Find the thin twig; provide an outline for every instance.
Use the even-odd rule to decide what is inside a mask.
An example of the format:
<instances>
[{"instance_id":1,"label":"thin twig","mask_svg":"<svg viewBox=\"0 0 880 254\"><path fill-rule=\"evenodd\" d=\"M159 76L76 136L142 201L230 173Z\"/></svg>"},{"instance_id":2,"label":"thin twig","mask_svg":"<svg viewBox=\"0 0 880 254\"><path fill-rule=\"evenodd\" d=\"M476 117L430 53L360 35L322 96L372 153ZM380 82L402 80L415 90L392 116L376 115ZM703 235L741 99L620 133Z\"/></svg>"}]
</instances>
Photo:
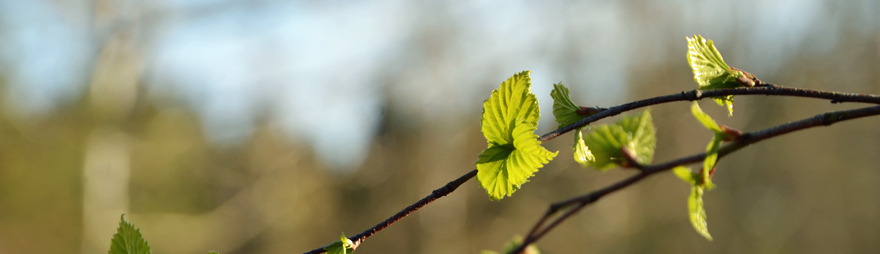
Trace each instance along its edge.
<instances>
[{"instance_id":1,"label":"thin twig","mask_svg":"<svg viewBox=\"0 0 880 254\"><path fill-rule=\"evenodd\" d=\"M794 88L790 88L769 84L747 88L720 89L710 90L694 90L636 101L609 108L575 123L563 127L543 135L538 138L542 143L575 129L582 127L604 118L617 115L624 112L652 105L678 101L693 101L711 97L731 95L772 95L817 98L831 100L832 103L851 102L859 102L880 104L880 96L874 95L831 92ZM473 170L450 182L445 186L434 191L428 196L405 208L393 216L367 230L349 238L354 244L354 249L369 237L415 211L441 197L448 195L463 183L468 181L476 175L477 170ZM304 253L309 254L326 253L322 247ZM543 218L539 225L543 224Z\"/></svg>"},{"instance_id":2,"label":"thin twig","mask_svg":"<svg viewBox=\"0 0 880 254\"><path fill-rule=\"evenodd\" d=\"M411 213L432 202L452 192L462 184L473 178L477 173L476 169L448 183L444 186L435 190L428 196L409 206L388 219L361 233L349 238L353 243L351 248L355 249L365 240L371 236L387 227ZM306 252L308 254L314 254L327 252L323 249L330 245L328 245Z\"/></svg>"},{"instance_id":3,"label":"thin twig","mask_svg":"<svg viewBox=\"0 0 880 254\"><path fill-rule=\"evenodd\" d=\"M552 204L545 215L537 222L521 245L510 253L520 253L530 244L538 240L572 215L586 206L597 201L604 196L632 185L653 174L669 170L677 166L700 162L706 157L706 153L700 153L659 164L647 166L638 174L606 187L590 193ZM743 134L742 139L725 146L719 150L718 158L723 157L744 147L766 139L813 127L830 125L837 122L855 119L868 116L880 115L880 106L868 107L850 110L829 112L798 121L780 125L759 131ZM563 209L572 205L575 205L568 212L557 218L546 227L541 228L548 218Z\"/></svg>"},{"instance_id":4,"label":"thin twig","mask_svg":"<svg viewBox=\"0 0 880 254\"><path fill-rule=\"evenodd\" d=\"M833 103L852 102L856 102L880 104L880 96L867 94L860 94L832 92L786 87L770 84L761 86L707 90L695 90L651 98L632 102L609 108L591 116L543 135L538 138L543 142L549 140L575 129L583 127L591 123L607 117L614 116L627 111L648 106L665 103L679 101L692 101L699 100L710 97L714 97L730 95L771 95L828 99Z\"/></svg>"}]
</instances>

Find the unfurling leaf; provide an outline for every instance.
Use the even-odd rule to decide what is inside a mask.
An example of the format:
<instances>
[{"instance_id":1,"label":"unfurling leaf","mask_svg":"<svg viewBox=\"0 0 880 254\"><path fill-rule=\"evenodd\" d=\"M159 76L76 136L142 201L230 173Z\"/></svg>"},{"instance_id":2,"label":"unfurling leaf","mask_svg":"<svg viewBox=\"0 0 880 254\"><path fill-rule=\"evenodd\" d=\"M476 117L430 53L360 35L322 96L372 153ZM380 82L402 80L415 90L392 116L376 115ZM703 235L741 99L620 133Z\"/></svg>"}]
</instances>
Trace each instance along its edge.
<instances>
[{"instance_id":1,"label":"unfurling leaf","mask_svg":"<svg viewBox=\"0 0 880 254\"><path fill-rule=\"evenodd\" d=\"M484 102L481 124L482 131L488 142L488 148L481 152L476 163L478 171L477 178L482 188L486 189L491 200L498 200L511 195L537 171L556 156L558 152L551 152L542 147L535 132L540 116L537 99L530 91L531 84L528 70L515 75L501 84L500 88L493 91L491 97Z\"/></svg>"},{"instance_id":2,"label":"unfurling leaf","mask_svg":"<svg viewBox=\"0 0 880 254\"><path fill-rule=\"evenodd\" d=\"M601 111L600 109L594 108L582 108L573 103L569 94L569 89L561 83L554 84L554 88L551 92L551 97L554 99L553 110L554 117L560 128L574 123ZM585 167L595 160L594 156L584 142L581 132L583 128L578 128L575 133L573 152L575 161Z\"/></svg>"},{"instance_id":3,"label":"unfurling leaf","mask_svg":"<svg viewBox=\"0 0 880 254\"><path fill-rule=\"evenodd\" d=\"M150 254L151 250L148 242L143 237L138 229L124 219L124 214L122 214L117 233L112 236L109 254Z\"/></svg>"},{"instance_id":4,"label":"unfurling leaf","mask_svg":"<svg viewBox=\"0 0 880 254\"><path fill-rule=\"evenodd\" d=\"M641 114L636 116L626 117L612 125L604 125L594 128L587 136L584 140L586 146L590 148L596 160L590 165L599 170L606 170L616 166L620 166L626 164L626 159L623 154L623 148L627 150L637 162L644 165L650 163L653 157L656 142L655 129L649 112L645 111Z\"/></svg>"},{"instance_id":5,"label":"unfurling leaf","mask_svg":"<svg viewBox=\"0 0 880 254\"><path fill-rule=\"evenodd\" d=\"M554 84L554 88L551 92L551 96L554 100L553 109L553 114L557 123L559 128L563 127L581 120L588 117L593 114L597 113L601 110L597 109L590 111L591 108L582 108L576 105L571 99L569 93L569 89L561 83Z\"/></svg>"},{"instance_id":6,"label":"unfurling leaf","mask_svg":"<svg viewBox=\"0 0 880 254\"><path fill-rule=\"evenodd\" d=\"M696 119L708 129L713 131L717 133L722 131L718 124L707 114L703 112L695 100L692 105L692 113Z\"/></svg>"},{"instance_id":7,"label":"unfurling leaf","mask_svg":"<svg viewBox=\"0 0 880 254\"><path fill-rule=\"evenodd\" d=\"M702 198L704 190L704 188L700 186L693 186L690 195L688 199L688 203L689 217L692 225L696 231L711 242L712 238L708 231L706 219L706 214L703 206L703 202Z\"/></svg>"},{"instance_id":8,"label":"unfurling leaf","mask_svg":"<svg viewBox=\"0 0 880 254\"><path fill-rule=\"evenodd\" d=\"M595 157L586 145L586 144L582 136L582 131L579 129L575 131L574 156L575 161L585 167L589 166L593 162L595 161Z\"/></svg>"},{"instance_id":9,"label":"unfurling leaf","mask_svg":"<svg viewBox=\"0 0 880 254\"><path fill-rule=\"evenodd\" d=\"M353 242L349 239L342 233L341 238L340 236L340 241L337 241L326 247L324 247L328 254L346 254L353 253L353 247L352 249Z\"/></svg>"},{"instance_id":10,"label":"unfurling leaf","mask_svg":"<svg viewBox=\"0 0 880 254\"><path fill-rule=\"evenodd\" d=\"M728 66L724 61L721 55L715 47L712 40L708 40L699 35L696 35L692 38L688 37L688 52L687 54L688 62L693 71L695 80L698 84L700 90L708 90L724 88L733 88L743 86L749 87L763 83L750 73ZM733 111L733 95L714 97L713 98L718 104L726 107L731 115Z\"/></svg>"}]
</instances>

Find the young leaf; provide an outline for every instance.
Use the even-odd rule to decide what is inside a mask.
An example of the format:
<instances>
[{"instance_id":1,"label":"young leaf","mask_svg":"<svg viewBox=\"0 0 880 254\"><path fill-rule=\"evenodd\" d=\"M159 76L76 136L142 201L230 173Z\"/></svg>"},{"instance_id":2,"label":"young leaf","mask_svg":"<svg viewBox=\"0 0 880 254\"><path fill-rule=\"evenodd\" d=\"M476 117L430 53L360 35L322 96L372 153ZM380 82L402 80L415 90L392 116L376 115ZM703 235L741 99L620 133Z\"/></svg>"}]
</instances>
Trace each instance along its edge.
<instances>
[{"instance_id":1,"label":"young leaf","mask_svg":"<svg viewBox=\"0 0 880 254\"><path fill-rule=\"evenodd\" d=\"M323 249L329 254L346 254L353 253L354 250L352 248L353 242L350 240L342 233L340 240L335 242L328 246Z\"/></svg>"},{"instance_id":2,"label":"young leaf","mask_svg":"<svg viewBox=\"0 0 880 254\"><path fill-rule=\"evenodd\" d=\"M569 89L561 83L554 84L554 88L551 92L551 96L554 100L553 109L553 114L557 123L559 124L558 128L577 122L589 116L590 115L581 115L576 112L581 108L572 102L569 95Z\"/></svg>"},{"instance_id":3,"label":"young leaf","mask_svg":"<svg viewBox=\"0 0 880 254\"><path fill-rule=\"evenodd\" d=\"M700 186L693 186L688 200L689 217L692 225L696 231L711 242L712 238L708 231L706 219L706 214L703 206L703 202L702 197L704 190L704 188Z\"/></svg>"},{"instance_id":4,"label":"young leaf","mask_svg":"<svg viewBox=\"0 0 880 254\"><path fill-rule=\"evenodd\" d=\"M651 162L656 144L656 139L654 126L649 111L644 111L641 115L629 117L625 117L613 125L604 125L594 128L587 136L584 141L587 147L590 147L595 158L591 166L599 170L606 170L610 168L624 164L626 160L623 156L622 149L627 149L634 157L639 164L647 164Z\"/></svg>"},{"instance_id":5,"label":"young leaf","mask_svg":"<svg viewBox=\"0 0 880 254\"><path fill-rule=\"evenodd\" d=\"M711 177L710 173L715 167L717 161L718 153L721 143L723 139L723 134L717 134L717 133L710 142L707 148L707 155L705 159L704 158L703 168L701 172L703 186L709 189L713 189L715 186L711 181Z\"/></svg>"},{"instance_id":6,"label":"young leaf","mask_svg":"<svg viewBox=\"0 0 880 254\"><path fill-rule=\"evenodd\" d=\"M727 65L711 40L707 40L699 35L695 35L694 38L687 37L688 45L688 52L687 54L688 62L693 71L695 80L698 84L701 90L707 90L723 88L733 88L741 86L747 81L751 80L751 87L755 82L760 83L753 75ZM727 107L731 116L733 111L733 95L717 97L712 98L720 105Z\"/></svg>"},{"instance_id":7,"label":"young leaf","mask_svg":"<svg viewBox=\"0 0 880 254\"><path fill-rule=\"evenodd\" d=\"M143 237L138 229L124 219L124 214L123 214L116 234L114 234L111 240L111 245L108 254L150 254L151 250L148 242Z\"/></svg>"},{"instance_id":8,"label":"young leaf","mask_svg":"<svg viewBox=\"0 0 880 254\"><path fill-rule=\"evenodd\" d=\"M515 75L501 84L500 88L493 91L491 97L484 102L481 124L482 131L488 142L488 148L480 154L476 163L478 171L477 178L492 200L499 200L505 196L509 196L523 184L541 167L555 157L558 152L551 152L542 147L535 132L540 115L536 96L529 91L531 85L528 70Z\"/></svg>"},{"instance_id":9,"label":"young leaf","mask_svg":"<svg viewBox=\"0 0 880 254\"><path fill-rule=\"evenodd\" d=\"M695 186L695 185L699 185L699 181L701 180L701 177L696 174L692 172L687 168L682 166L678 166L672 169L672 170L675 175L682 180Z\"/></svg>"},{"instance_id":10,"label":"young leaf","mask_svg":"<svg viewBox=\"0 0 880 254\"><path fill-rule=\"evenodd\" d=\"M581 129L576 129L575 132L574 155L575 161L585 167L589 166L593 162L595 161L595 157L586 145L582 135Z\"/></svg>"},{"instance_id":11,"label":"young leaf","mask_svg":"<svg viewBox=\"0 0 880 254\"><path fill-rule=\"evenodd\" d=\"M705 87L715 89L726 83L728 73L727 70L731 68L724 61L721 55L715 47L712 40L706 40L700 35L695 35L693 38L687 37L688 46L688 50L687 54L688 62L693 71L695 80L701 89Z\"/></svg>"},{"instance_id":12,"label":"young leaf","mask_svg":"<svg viewBox=\"0 0 880 254\"><path fill-rule=\"evenodd\" d=\"M561 83L554 84L554 88L551 92L551 96L554 100L553 111L554 117L560 128L567 125L577 122L589 116L590 115L578 114L579 107L571 101L569 94L569 89ZM573 152L575 161L576 161L585 167L595 160L594 156L584 142L582 136L581 132L583 128L578 128L575 133Z\"/></svg>"},{"instance_id":13,"label":"young leaf","mask_svg":"<svg viewBox=\"0 0 880 254\"><path fill-rule=\"evenodd\" d=\"M703 112L695 100L692 105L692 113L697 120L704 125L707 129L711 130L716 133L722 132L722 131L718 124L707 114Z\"/></svg>"}]
</instances>

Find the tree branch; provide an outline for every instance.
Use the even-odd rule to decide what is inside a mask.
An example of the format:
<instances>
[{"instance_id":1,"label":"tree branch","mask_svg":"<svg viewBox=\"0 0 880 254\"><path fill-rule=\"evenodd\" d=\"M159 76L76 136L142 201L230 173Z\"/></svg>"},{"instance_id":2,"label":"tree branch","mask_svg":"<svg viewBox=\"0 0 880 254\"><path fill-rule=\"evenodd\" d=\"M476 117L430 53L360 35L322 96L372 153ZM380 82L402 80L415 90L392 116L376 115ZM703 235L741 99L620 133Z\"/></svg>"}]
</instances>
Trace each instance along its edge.
<instances>
[{"instance_id":1,"label":"tree branch","mask_svg":"<svg viewBox=\"0 0 880 254\"><path fill-rule=\"evenodd\" d=\"M700 100L709 97L714 97L730 95L770 95L828 99L831 103L854 102L880 104L880 96L867 94L862 94L831 92L806 89L785 87L772 84L760 85L762 86L733 88L729 89L699 90L695 90L651 98L632 102L609 108L596 114L538 137L542 143L575 129L583 127L591 123L607 117L614 116L627 111L648 106L665 103L679 101L691 101Z\"/></svg>"},{"instance_id":2,"label":"tree branch","mask_svg":"<svg viewBox=\"0 0 880 254\"><path fill-rule=\"evenodd\" d=\"M802 97L825 99L831 100L832 103L853 102L858 102L880 104L880 96L874 95L831 92L794 88L789 88L771 84L753 87L726 89L684 91L679 93L656 97L632 102L609 108L575 123L563 127L543 135L538 138L542 143L568 132L604 118L614 116L624 112L652 105L678 101L693 101L711 97L731 95L768 95ZM393 216L369 229L349 238L353 243L355 249L368 238L413 212L434 201L453 192L460 185L476 176L477 170L473 170L433 191L430 195L405 208ZM642 171L642 173L624 181L631 180L635 182L646 176L654 173L646 166ZM560 208L553 210L552 208L536 226L540 226L546 219ZM325 253L324 246L304 253L309 254ZM617 188L622 188L633 183L628 183ZM577 211L573 209L566 217ZM596 199L608 193L606 193L596 196ZM530 232L530 236L537 232ZM609 189L609 193L615 191Z\"/></svg>"},{"instance_id":3,"label":"tree branch","mask_svg":"<svg viewBox=\"0 0 880 254\"><path fill-rule=\"evenodd\" d=\"M510 253L520 253L530 244L538 240L572 215L588 205L597 201L604 196L632 185L653 174L669 170L677 166L693 163L702 162L706 156L706 153L700 153L663 163L644 167L642 171L638 174L606 187L590 193L552 204L545 215L537 222L521 245ZM827 126L837 122L855 119L868 116L880 115L880 106L868 107L850 110L829 112L798 121L789 123L750 133L744 133L741 139L721 148L718 155L719 159L746 146L756 143L763 140L779 136L796 131L819 126ZM545 227L542 226L550 217L563 209L575 205L569 211L558 217Z\"/></svg>"}]
</instances>

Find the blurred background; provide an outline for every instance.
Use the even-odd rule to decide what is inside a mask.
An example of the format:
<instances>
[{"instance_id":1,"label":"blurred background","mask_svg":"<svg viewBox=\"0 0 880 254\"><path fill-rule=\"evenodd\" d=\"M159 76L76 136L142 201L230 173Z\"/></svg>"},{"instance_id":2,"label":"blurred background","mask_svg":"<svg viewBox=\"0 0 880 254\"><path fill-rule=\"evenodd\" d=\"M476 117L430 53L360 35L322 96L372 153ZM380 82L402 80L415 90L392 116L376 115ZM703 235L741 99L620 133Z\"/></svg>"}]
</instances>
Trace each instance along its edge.
<instances>
[{"instance_id":1,"label":"blurred background","mask_svg":"<svg viewBox=\"0 0 880 254\"><path fill-rule=\"evenodd\" d=\"M473 168L477 155L487 146L479 130L482 101L503 81L518 71L530 70L543 115L538 135L554 129L549 92L560 81L569 86L576 104L603 107L697 88L686 60L686 36L700 34L714 41L728 64L752 72L763 81L787 86L880 95L880 2L797 0L724 2L720 1L397 1L66 0L0 1L0 253L105 253L122 213L140 229L156 253L300 253L363 231ZM661 174L605 198L572 218L537 243L547 253L879 253L880 240L880 116L807 130L755 144L722 160L714 179L719 187L705 195L709 228L716 241L708 242L694 232L688 221L686 203L690 187L670 174ZM525 234L550 203L589 192L634 174L628 171L596 172L573 163L570 133L544 144L560 154L512 197L493 203L475 180L374 236L358 249L358 253L476 253L484 249L499 250L514 234ZM700 103L720 123L750 132L826 112L862 106L799 98L738 96L733 117L709 100ZM687 102L652 107L659 140L655 163L702 152L712 135L691 116Z\"/></svg>"}]
</instances>

